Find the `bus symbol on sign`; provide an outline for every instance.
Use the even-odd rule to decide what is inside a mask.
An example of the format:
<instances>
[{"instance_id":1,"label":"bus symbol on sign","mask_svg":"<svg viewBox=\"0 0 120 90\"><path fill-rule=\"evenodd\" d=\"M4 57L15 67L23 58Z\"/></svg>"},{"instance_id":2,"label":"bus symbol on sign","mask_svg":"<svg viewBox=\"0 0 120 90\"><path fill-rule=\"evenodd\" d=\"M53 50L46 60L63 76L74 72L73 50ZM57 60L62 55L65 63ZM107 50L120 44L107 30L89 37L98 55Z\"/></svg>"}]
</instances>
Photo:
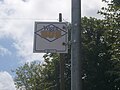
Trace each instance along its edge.
<instances>
[{"instance_id":1,"label":"bus symbol on sign","mask_svg":"<svg viewBox=\"0 0 120 90\"><path fill-rule=\"evenodd\" d=\"M52 42L59 38L60 38L65 35L67 34L67 32L58 27L52 24L50 24L46 26L42 26L44 27L39 30L35 32L36 34L40 36L40 37L45 39L50 42ZM62 28L64 29L66 27Z\"/></svg>"}]
</instances>

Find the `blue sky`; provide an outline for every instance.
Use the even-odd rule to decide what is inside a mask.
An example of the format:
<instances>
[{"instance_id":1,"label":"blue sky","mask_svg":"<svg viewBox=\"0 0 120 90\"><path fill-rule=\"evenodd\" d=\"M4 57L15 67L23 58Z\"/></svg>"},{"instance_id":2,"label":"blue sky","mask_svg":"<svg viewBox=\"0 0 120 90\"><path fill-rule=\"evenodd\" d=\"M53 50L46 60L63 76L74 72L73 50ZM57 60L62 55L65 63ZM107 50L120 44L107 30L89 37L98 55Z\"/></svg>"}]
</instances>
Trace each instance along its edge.
<instances>
[{"instance_id":1,"label":"blue sky","mask_svg":"<svg viewBox=\"0 0 120 90\"><path fill-rule=\"evenodd\" d=\"M13 45L13 41L14 42L11 38L4 38L0 39L0 45L4 47L2 48L5 48L9 50L5 53L7 54L1 55L0 56L0 70L10 72L8 73L12 74L11 71L11 70L16 68L22 64L19 63L20 57L19 58L16 54L16 49Z\"/></svg>"},{"instance_id":2,"label":"blue sky","mask_svg":"<svg viewBox=\"0 0 120 90\"><path fill-rule=\"evenodd\" d=\"M71 4L70 0L0 0L0 90L16 90L14 84L13 78L15 74L14 74L10 71L13 70L22 65L26 62L30 62L36 60L38 60L43 61L43 57L42 59L43 54L38 53L33 53L33 42L34 22L37 21L50 21L50 22L54 21L58 21L58 14L60 13L64 14L63 15L64 20L70 22L71 20ZM92 16L100 18L100 16L96 14L98 9L103 5L101 2L101 0L91 0L88 4L88 0L82 0L82 16ZM8 82L12 82L9 86ZM7 82L6 82L5 80L7 80Z\"/></svg>"}]
</instances>

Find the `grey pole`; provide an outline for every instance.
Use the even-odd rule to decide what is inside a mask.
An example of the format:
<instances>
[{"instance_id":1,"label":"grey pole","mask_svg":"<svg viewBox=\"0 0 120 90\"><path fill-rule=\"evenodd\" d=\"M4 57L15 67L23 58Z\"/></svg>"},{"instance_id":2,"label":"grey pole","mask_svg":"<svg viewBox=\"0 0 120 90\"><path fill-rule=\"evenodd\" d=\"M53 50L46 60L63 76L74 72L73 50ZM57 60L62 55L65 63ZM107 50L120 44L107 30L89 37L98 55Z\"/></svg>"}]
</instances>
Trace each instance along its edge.
<instances>
[{"instance_id":1,"label":"grey pole","mask_svg":"<svg viewBox=\"0 0 120 90\"><path fill-rule=\"evenodd\" d=\"M82 73L81 66L81 0L72 0L72 24L71 39L71 44L72 42L71 47L71 90L82 90L82 78L81 71Z\"/></svg>"},{"instance_id":2,"label":"grey pole","mask_svg":"<svg viewBox=\"0 0 120 90\"><path fill-rule=\"evenodd\" d=\"M62 22L62 13L59 13L59 22Z\"/></svg>"},{"instance_id":3,"label":"grey pole","mask_svg":"<svg viewBox=\"0 0 120 90\"><path fill-rule=\"evenodd\" d=\"M64 75L64 63L65 65L64 59L65 61L64 57L64 53L60 53L60 90L65 90L65 86ZM59 13L59 22L62 22L62 13Z\"/></svg>"}]
</instances>

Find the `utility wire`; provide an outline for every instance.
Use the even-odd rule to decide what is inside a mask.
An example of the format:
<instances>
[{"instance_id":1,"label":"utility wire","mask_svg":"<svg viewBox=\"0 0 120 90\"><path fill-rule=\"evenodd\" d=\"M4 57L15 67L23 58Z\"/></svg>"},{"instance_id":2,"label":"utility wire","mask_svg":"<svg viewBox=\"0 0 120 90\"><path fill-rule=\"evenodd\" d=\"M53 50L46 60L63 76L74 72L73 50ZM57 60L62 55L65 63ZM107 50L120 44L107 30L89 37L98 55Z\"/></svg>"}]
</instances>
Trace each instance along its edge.
<instances>
[{"instance_id":1,"label":"utility wire","mask_svg":"<svg viewBox=\"0 0 120 90\"><path fill-rule=\"evenodd\" d=\"M41 19L35 18L0 18L0 20L39 20Z\"/></svg>"},{"instance_id":2,"label":"utility wire","mask_svg":"<svg viewBox=\"0 0 120 90\"><path fill-rule=\"evenodd\" d=\"M0 20L36 20L43 21L47 21L45 19L33 18L0 18ZM48 20L50 21L53 20L51 21L56 20L58 21L58 19L47 19L48 22Z\"/></svg>"}]
</instances>

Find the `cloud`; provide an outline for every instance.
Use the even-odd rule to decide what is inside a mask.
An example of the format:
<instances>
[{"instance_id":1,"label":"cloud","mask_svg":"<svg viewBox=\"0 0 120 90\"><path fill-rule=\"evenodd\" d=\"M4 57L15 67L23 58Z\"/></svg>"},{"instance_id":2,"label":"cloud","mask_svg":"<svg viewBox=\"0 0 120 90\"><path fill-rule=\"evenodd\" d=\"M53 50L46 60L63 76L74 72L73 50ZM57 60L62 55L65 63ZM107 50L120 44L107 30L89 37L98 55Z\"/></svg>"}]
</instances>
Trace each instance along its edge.
<instances>
[{"instance_id":1,"label":"cloud","mask_svg":"<svg viewBox=\"0 0 120 90\"><path fill-rule=\"evenodd\" d=\"M1 29L0 30L1 34L0 36L2 37L6 36L11 37L14 41L13 45L17 50L17 55L24 61L40 60L44 60L42 58L43 54L33 54L33 40L34 24L35 20L33 19L41 19L43 21L48 20L48 21L52 20L53 21L57 21L58 17L58 13L60 12L64 14L64 16L66 16L70 18L69 15L70 15L69 12L68 7L71 6L67 3L70 3L69 0L63 1L65 0L58 1L60 0L50 0L52 1L47 0L43 1L44 0L30 0L26 2L24 2L21 0L15 0L14 2L11 0L5 0L4 3L0 7L2 13L0 14L0 18L3 19L2 23L0 25Z\"/></svg>"},{"instance_id":2,"label":"cloud","mask_svg":"<svg viewBox=\"0 0 120 90\"><path fill-rule=\"evenodd\" d=\"M15 87L14 82L12 78L12 77L8 72L4 71L5 72L0 72L0 90L15 90Z\"/></svg>"},{"instance_id":3,"label":"cloud","mask_svg":"<svg viewBox=\"0 0 120 90\"><path fill-rule=\"evenodd\" d=\"M1 20L0 27L0 38L2 38L5 36L12 38L14 41L13 46L16 48L17 52L16 54L20 57L22 61L42 60L42 58L43 54L34 54L33 51L33 43L34 23L36 20L39 21L58 21L58 13L62 13L63 14L63 18L68 21L71 21L71 0L14 0L16 1L10 0L4 0L4 3L1 3L0 6L0 22ZM92 0L88 3L88 0L84 0L82 3L82 12L83 16L96 16L96 12L97 10L100 6L100 1Z\"/></svg>"},{"instance_id":4,"label":"cloud","mask_svg":"<svg viewBox=\"0 0 120 90\"><path fill-rule=\"evenodd\" d=\"M89 0L85 0L83 1L82 2L82 16L95 17L100 18L101 16L97 14L98 10L100 10L102 6L106 5L101 1L103 0L93 0L87 1Z\"/></svg>"},{"instance_id":5,"label":"cloud","mask_svg":"<svg viewBox=\"0 0 120 90\"><path fill-rule=\"evenodd\" d=\"M0 47L0 56L11 55L11 53L8 49L1 46Z\"/></svg>"}]
</instances>

